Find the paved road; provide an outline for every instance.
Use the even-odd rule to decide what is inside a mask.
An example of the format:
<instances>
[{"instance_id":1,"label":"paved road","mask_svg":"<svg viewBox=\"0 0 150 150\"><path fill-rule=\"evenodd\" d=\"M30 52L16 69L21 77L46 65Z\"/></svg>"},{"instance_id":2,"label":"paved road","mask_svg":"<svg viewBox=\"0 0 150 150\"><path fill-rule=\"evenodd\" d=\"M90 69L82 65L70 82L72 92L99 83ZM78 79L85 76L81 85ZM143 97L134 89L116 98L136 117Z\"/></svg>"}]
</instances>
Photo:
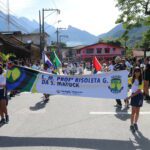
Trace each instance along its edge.
<instances>
[{"instance_id":1,"label":"paved road","mask_svg":"<svg viewBox=\"0 0 150 150\"><path fill-rule=\"evenodd\" d=\"M115 102L112 100L99 99L85 98L76 97L56 96L51 96L50 102L46 104L42 102L42 94L37 94L23 93L18 96L14 97L9 103L10 123L5 125L0 128L0 150L24 150L28 149L37 150L58 150L87 149L110 150L134 150L138 149L145 150L150 150L150 104L144 102L144 106L141 111L144 112L140 117L139 124L140 131L134 135L130 132L129 128L130 122L130 115L126 109L118 110L114 107Z\"/></svg>"}]
</instances>

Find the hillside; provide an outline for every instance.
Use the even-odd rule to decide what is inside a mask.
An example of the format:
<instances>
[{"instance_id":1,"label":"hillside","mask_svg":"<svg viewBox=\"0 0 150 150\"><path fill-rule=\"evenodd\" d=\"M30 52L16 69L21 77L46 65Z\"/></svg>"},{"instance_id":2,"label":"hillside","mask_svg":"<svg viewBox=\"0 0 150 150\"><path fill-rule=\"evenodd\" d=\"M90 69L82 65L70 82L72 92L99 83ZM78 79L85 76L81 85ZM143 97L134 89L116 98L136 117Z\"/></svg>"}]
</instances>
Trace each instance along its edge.
<instances>
[{"instance_id":1,"label":"hillside","mask_svg":"<svg viewBox=\"0 0 150 150\"><path fill-rule=\"evenodd\" d=\"M120 37L121 37L125 30L123 28L122 24L120 24L118 25L108 32L100 35L98 36L93 35L87 32L88 31L81 30L70 25L66 30L61 30L59 31L59 35L64 35L69 37L67 38L61 38L61 41L67 43L68 46L85 45L89 45L98 42L99 39L110 40L114 40ZM15 16L11 15L10 16L10 31L21 31L24 33L28 33L39 32L39 24L37 21L33 20L29 20L28 18L22 17L19 18ZM146 26L142 26L142 27L132 29L129 33L129 37L128 46L132 47L138 42L142 39L142 37L143 33L147 31L150 27ZM49 41L56 41L56 31L57 29L53 26L47 23L45 23L45 30L50 36ZM0 11L0 32L5 31L7 31L8 28L7 23L7 15Z\"/></svg>"},{"instance_id":2,"label":"hillside","mask_svg":"<svg viewBox=\"0 0 150 150\"><path fill-rule=\"evenodd\" d=\"M133 46L142 39L143 33L145 33L149 28L150 30L150 27L146 26L142 26L142 27L132 29L129 33L129 38L128 45L132 47ZM102 34L98 36L100 38L98 39L110 40L114 40L121 37L125 30L123 28L122 24L120 24L118 25L108 32L104 34Z\"/></svg>"},{"instance_id":3,"label":"hillside","mask_svg":"<svg viewBox=\"0 0 150 150\"><path fill-rule=\"evenodd\" d=\"M68 46L81 45L87 45L95 43L98 41L98 37L87 32L71 26L68 26L68 27L66 30L62 31L59 32L59 35L66 35L69 37L67 38L62 38L62 41L67 43ZM24 17L18 18L12 15L10 15L10 31L21 31L24 33L40 32L39 31L39 24L37 21L33 20L32 21ZM50 41L56 41L56 31L57 29L51 25L47 23L45 23L45 30L50 36L49 42ZM0 21L1 23L0 28L0 32L7 31L7 15L1 12L0 13Z\"/></svg>"}]
</instances>

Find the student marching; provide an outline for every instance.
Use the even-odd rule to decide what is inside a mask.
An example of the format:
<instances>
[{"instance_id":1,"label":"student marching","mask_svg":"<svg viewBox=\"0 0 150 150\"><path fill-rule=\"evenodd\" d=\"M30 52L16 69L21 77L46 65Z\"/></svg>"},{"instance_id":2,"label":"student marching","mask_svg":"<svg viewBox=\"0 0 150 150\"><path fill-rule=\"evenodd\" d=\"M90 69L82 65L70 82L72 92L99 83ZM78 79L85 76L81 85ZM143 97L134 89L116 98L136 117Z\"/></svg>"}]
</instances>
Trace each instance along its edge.
<instances>
[{"instance_id":1,"label":"student marching","mask_svg":"<svg viewBox=\"0 0 150 150\"><path fill-rule=\"evenodd\" d=\"M131 123L130 128L133 133L138 130L138 122L140 111L140 109L143 105L143 100L150 101L149 91L150 71L150 59L148 58L140 60L122 58L118 56L111 60L107 61L100 62L96 57L94 58L93 59L92 69L90 70L87 64L83 62L63 62L61 66L57 66L53 65L53 64L47 56L45 58L45 62L43 63L34 61L34 62L30 61L26 61L20 62L20 60L14 59L9 59L8 62L3 63L1 60L0 69L0 115L1 117L0 124L4 124L9 122L8 109L7 111L8 99L9 99L19 93L21 91L16 90L8 91L7 93L6 84L6 71L14 66L18 66L44 72L53 75L55 74L57 76L58 74L62 75L62 78L67 75L68 76L80 76L79 80L83 81L87 79L85 78L82 79L82 75L87 75L90 71L91 73L92 74L100 74L112 72L115 72L123 70L127 70L128 72L128 77L130 81L128 82L129 86L129 90L127 91L130 91L130 86L131 88L131 95L128 97L124 99L124 104L127 109L129 109L129 103L131 106ZM123 106L122 101L121 99L116 99L116 103L115 107L120 108L120 111ZM43 93L43 100L46 104L48 102L50 98L50 94ZM65 85L69 86L74 83L69 83L69 84L64 81L63 85L60 83L58 84L60 85L64 86ZM93 80L94 79L88 79L87 82L94 83L92 82L97 81L97 79ZM78 86L79 88L79 83Z\"/></svg>"}]
</instances>

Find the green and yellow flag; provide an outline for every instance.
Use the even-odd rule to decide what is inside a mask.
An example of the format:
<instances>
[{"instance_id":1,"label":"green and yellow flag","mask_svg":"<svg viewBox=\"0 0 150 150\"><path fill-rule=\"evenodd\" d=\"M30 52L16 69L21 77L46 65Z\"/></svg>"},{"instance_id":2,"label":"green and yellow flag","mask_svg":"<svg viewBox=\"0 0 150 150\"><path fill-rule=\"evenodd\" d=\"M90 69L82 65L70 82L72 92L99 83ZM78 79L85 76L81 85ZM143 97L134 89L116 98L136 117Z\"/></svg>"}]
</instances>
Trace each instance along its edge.
<instances>
[{"instance_id":1,"label":"green and yellow flag","mask_svg":"<svg viewBox=\"0 0 150 150\"><path fill-rule=\"evenodd\" d=\"M50 54L50 59L53 64L56 68L59 68L61 66L61 62L56 53L54 47L52 50L51 56Z\"/></svg>"}]
</instances>

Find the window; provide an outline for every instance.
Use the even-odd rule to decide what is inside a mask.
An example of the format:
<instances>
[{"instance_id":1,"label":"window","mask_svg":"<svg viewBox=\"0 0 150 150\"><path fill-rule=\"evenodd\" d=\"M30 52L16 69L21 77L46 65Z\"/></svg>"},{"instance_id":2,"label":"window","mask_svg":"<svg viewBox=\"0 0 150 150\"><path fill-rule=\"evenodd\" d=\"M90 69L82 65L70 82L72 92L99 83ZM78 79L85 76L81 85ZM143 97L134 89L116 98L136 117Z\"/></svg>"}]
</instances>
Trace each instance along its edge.
<instances>
[{"instance_id":1,"label":"window","mask_svg":"<svg viewBox=\"0 0 150 150\"><path fill-rule=\"evenodd\" d=\"M117 48L113 48L113 51L117 50L115 49Z\"/></svg>"},{"instance_id":2,"label":"window","mask_svg":"<svg viewBox=\"0 0 150 150\"><path fill-rule=\"evenodd\" d=\"M87 49L86 52L88 54L92 54L94 51L94 49L90 48L92 49Z\"/></svg>"},{"instance_id":3,"label":"window","mask_svg":"<svg viewBox=\"0 0 150 150\"><path fill-rule=\"evenodd\" d=\"M102 53L102 48L97 48L97 52L98 54Z\"/></svg>"},{"instance_id":4,"label":"window","mask_svg":"<svg viewBox=\"0 0 150 150\"><path fill-rule=\"evenodd\" d=\"M105 48L105 53L110 53L110 48Z\"/></svg>"},{"instance_id":5,"label":"window","mask_svg":"<svg viewBox=\"0 0 150 150\"><path fill-rule=\"evenodd\" d=\"M77 50L77 54L80 54L80 50Z\"/></svg>"},{"instance_id":6,"label":"window","mask_svg":"<svg viewBox=\"0 0 150 150\"><path fill-rule=\"evenodd\" d=\"M124 57L125 54L125 51L123 51L125 50L121 51L121 53Z\"/></svg>"}]
</instances>

